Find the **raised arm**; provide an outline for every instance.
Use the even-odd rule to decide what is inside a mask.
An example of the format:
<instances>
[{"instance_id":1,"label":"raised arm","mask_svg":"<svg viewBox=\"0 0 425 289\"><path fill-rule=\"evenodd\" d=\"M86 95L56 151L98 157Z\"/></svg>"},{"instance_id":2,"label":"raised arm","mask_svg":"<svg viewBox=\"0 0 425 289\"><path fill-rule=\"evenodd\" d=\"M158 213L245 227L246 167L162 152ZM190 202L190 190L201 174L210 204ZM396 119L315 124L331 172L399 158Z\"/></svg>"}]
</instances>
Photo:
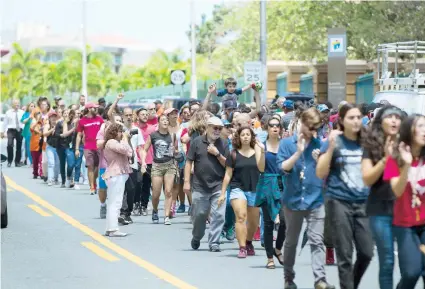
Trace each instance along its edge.
<instances>
[{"instance_id":1,"label":"raised arm","mask_svg":"<svg viewBox=\"0 0 425 289\"><path fill-rule=\"evenodd\" d=\"M125 96L121 93L117 95L117 97L110 107L107 113L109 120L111 123L115 123L115 120L113 116L114 111L115 111L119 101Z\"/></svg>"},{"instance_id":2,"label":"raised arm","mask_svg":"<svg viewBox=\"0 0 425 289\"><path fill-rule=\"evenodd\" d=\"M207 110L209 104L211 100L211 97L212 93L216 91L216 85L214 82L213 84L209 86L208 92L203 103L202 110Z\"/></svg>"},{"instance_id":3,"label":"raised arm","mask_svg":"<svg viewBox=\"0 0 425 289\"><path fill-rule=\"evenodd\" d=\"M251 111L250 115L251 119L256 117L261 110L261 101L259 93L257 90L254 90L254 96L256 105L256 109L252 111Z\"/></svg>"}]
</instances>

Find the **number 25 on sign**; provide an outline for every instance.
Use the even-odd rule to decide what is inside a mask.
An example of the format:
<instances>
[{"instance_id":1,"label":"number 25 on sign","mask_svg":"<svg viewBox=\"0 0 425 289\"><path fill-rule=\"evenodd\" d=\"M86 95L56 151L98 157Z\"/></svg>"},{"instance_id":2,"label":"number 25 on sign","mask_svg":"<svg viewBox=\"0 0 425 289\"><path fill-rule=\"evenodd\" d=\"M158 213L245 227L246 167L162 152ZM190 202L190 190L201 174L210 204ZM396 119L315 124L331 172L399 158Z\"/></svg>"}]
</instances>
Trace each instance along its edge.
<instances>
[{"instance_id":1,"label":"number 25 on sign","mask_svg":"<svg viewBox=\"0 0 425 289\"><path fill-rule=\"evenodd\" d=\"M262 71L262 69L261 62L246 62L244 65L244 77L245 83L250 83L254 82L261 81Z\"/></svg>"}]
</instances>

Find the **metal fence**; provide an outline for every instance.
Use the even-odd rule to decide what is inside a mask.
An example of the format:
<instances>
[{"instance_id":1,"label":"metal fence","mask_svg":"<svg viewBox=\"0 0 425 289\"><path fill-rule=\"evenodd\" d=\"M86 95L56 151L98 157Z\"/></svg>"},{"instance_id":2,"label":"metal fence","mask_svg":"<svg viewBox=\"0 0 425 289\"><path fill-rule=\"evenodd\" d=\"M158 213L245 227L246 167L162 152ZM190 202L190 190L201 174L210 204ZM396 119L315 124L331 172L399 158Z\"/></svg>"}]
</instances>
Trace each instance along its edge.
<instances>
[{"instance_id":1,"label":"metal fence","mask_svg":"<svg viewBox=\"0 0 425 289\"><path fill-rule=\"evenodd\" d=\"M314 93L313 80L313 75L311 74L305 74L300 76L300 92L307 94L312 94Z\"/></svg>"},{"instance_id":2,"label":"metal fence","mask_svg":"<svg viewBox=\"0 0 425 289\"><path fill-rule=\"evenodd\" d=\"M126 101L131 102L142 102L147 99L159 99L161 100L168 96L178 96L182 98L191 98L191 83L190 81L182 86L175 86L171 85L159 87L124 92ZM209 80L205 81L201 80L197 81L197 86L198 88L197 93L198 99L204 99L208 91L208 87L213 83L217 83L217 89L224 89L224 79L219 79L217 80ZM239 97L239 102L248 103L253 101L254 94L252 90L248 90ZM243 76L237 79L238 87L242 87L245 84ZM115 98L114 94L109 96L105 97L107 101L113 101ZM214 95L212 101L220 102L221 100Z\"/></svg>"},{"instance_id":3,"label":"metal fence","mask_svg":"<svg viewBox=\"0 0 425 289\"><path fill-rule=\"evenodd\" d=\"M374 73L370 73L368 74L362 75L358 77L357 78L355 85L356 93L356 103L368 103L372 102L374 95Z\"/></svg>"},{"instance_id":4,"label":"metal fence","mask_svg":"<svg viewBox=\"0 0 425 289\"><path fill-rule=\"evenodd\" d=\"M287 75L286 71L282 73L278 74L276 80L276 91L277 95L281 95L285 94L288 90Z\"/></svg>"}]
</instances>

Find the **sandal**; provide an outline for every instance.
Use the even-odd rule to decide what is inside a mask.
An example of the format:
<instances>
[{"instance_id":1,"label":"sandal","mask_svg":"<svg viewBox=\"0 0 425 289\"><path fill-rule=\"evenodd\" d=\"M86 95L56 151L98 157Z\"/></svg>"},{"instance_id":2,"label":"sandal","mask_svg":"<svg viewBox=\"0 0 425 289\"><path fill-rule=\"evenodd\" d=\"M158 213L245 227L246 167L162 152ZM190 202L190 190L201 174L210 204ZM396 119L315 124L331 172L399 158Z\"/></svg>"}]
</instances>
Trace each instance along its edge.
<instances>
[{"instance_id":1,"label":"sandal","mask_svg":"<svg viewBox=\"0 0 425 289\"><path fill-rule=\"evenodd\" d=\"M279 263L279 264L283 266L283 260L280 259L280 256L282 256L282 253L278 254L277 253L275 248L274 250L274 255L277 259Z\"/></svg>"},{"instance_id":2,"label":"sandal","mask_svg":"<svg viewBox=\"0 0 425 289\"><path fill-rule=\"evenodd\" d=\"M267 262L266 269L275 269L276 268L273 260L271 260Z\"/></svg>"}]
</instances>

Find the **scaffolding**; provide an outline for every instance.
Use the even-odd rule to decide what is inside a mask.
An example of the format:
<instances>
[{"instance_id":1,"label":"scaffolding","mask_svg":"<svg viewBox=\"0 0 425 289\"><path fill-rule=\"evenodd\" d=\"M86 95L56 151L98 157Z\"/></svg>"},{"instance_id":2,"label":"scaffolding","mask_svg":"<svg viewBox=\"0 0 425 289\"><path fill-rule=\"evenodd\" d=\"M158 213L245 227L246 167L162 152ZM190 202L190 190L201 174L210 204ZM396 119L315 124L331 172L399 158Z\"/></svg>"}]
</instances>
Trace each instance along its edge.
<instances>
[{"instance_id":1,"label":"scaffolding","mask_svg":"<svg viewBox=\"0 0 425 289\"><path fill-rule=\"evenodd\" d=\"M383 44L378 45L377 51L378 79L380 91L396 90L411 91L425 94L425 74L421 74L417 66L420 55L425 56L425 41L409 41L407 42L399 42ZM405 57L410 59L413 63L413 68L409 75L401 77L399 75L399 57ZM389 69L389 60L391 56L395 58L394 74Z\"/></svg>"}]
</instances>

